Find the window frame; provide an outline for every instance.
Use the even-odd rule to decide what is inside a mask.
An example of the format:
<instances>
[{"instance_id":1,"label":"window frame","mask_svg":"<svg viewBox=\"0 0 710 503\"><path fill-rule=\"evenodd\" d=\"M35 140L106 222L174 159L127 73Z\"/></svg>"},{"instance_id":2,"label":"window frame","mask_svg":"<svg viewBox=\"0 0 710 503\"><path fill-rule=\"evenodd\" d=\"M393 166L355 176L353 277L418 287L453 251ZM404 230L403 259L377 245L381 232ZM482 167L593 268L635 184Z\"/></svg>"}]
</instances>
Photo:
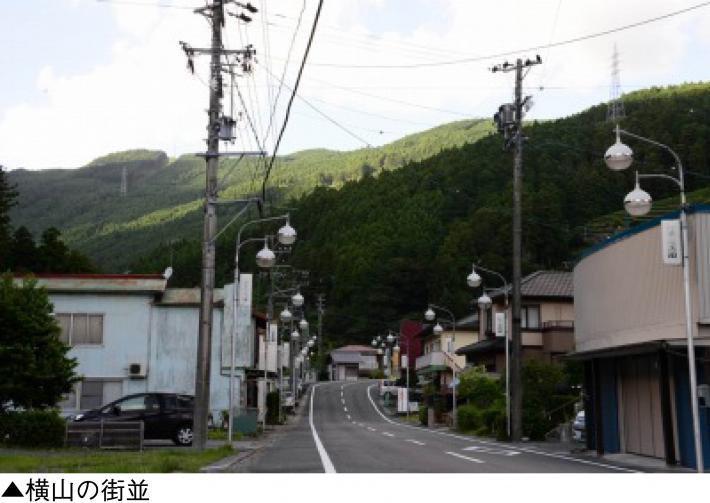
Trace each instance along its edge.
<instances>
[{"instance_id":1,"label":"window frame","mask_svg":"<svg viewBox=\"0 0 710 503\"><path fill-rule=\"evenodd\" d=\"M62 332L59 337L62 342L71 348L78 347L104 347L104 329L105 313L99 312L60 312L55 315L58 320L60 317L69 316L68 331L65 338L63 331L63 323L59 323ZM86 330L85 341L74 343L75 333L75 321L78 317L82 317L82 321L86 322ZM93 339L92 332L92 318L101 320L98 325L100 328L99 342L89 342Z\"/></svg>"},{"instance_id":2,"label":"window frame","mask_svg":"<svg viewBox=\"0 0 710 503\"><path fill-rule=\"evenodd\" d=\"M537 331L542 330L541 309L541 304L526 304L521 306L521 329L528 331ZM537 326L531 328L529 321L530 321L529 312L530 308L537 309Z\"/></svg>"}]
</instances>

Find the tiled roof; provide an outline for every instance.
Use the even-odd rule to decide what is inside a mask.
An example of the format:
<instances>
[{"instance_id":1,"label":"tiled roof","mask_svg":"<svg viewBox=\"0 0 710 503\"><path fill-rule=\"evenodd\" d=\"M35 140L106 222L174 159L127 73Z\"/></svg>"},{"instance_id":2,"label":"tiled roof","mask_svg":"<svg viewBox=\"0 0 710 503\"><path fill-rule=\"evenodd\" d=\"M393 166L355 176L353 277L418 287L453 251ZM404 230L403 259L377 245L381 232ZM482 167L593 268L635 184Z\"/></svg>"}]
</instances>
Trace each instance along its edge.
<instances>
[{"instance_id":1,"label":"tiled roof","mask_svg":"<svg viewBox=\"0 0 710 503\"><path fill-rule=\"evenodd\" d=\"M574 295L573 288L573 273L566 271L550 271L543 270L532 273L521 280L521 295L524 297L546 297L567 298L572 299ZM501 297L504 293L504 288L499 288L490 293L491 297ZM506 287L509 294L512 288L511 284Z\"/></svg>"}]
</instances>

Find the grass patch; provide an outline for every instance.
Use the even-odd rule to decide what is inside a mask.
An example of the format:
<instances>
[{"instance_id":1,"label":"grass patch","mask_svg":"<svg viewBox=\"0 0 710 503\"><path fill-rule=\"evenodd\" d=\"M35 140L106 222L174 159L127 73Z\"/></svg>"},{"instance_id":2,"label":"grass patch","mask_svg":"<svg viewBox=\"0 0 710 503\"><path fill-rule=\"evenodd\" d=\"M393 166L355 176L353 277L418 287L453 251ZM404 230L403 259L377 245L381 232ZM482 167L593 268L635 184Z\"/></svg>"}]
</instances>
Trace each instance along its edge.
<instances>
[{"instance_id":1,"label":"grass patch","mask_svg":"<svg viewBox=\"0 0 710 503\"><path fill-rule=\"evenodd\" d=\"M5 473L54 472L71 473L117 473L144 472L151 473L196 472L202 467L235 453L229 445L197 452L189 448L169 448L151 449L141 452L101 451L81 449L33 450L0 450L0 472Z\"/></svg>"}]
</instances>

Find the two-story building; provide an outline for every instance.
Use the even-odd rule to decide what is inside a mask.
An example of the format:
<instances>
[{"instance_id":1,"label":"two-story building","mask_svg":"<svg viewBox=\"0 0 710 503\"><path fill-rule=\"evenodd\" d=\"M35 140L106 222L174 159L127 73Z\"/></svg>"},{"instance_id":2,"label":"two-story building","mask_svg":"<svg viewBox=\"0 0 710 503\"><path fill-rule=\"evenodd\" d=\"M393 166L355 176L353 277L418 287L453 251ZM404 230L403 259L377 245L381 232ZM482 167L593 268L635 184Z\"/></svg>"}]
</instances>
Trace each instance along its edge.
<instances>
[{"instance_id":1,"label":"two-story building","mask_svg":"<svg viewBox=\"0 0 710 503\"><path fill-rule=\"evenodd\" d=\"M332 380L356 380L360 377L369 377L371 373L379 368L378 353L377 349L368 346L360 345L348 345L332 350L329 355L329 374Z\"/></svg>"},{"instance_id":2,"label":"two-story building","mask_svg":"<svg viewBox=\"0 0 710 503\"><path fill-rule=\"evenodd\" d=\"M443 396L448 411L453 407L453 391L454 375L463 371L465 366L465 357L456 354L457 350L470 345L478 339L478 315L475 313L471 315L456 321L456 326L443 320L438 320L444 330L437 334L433 329L433 325L429 324L423 325L418 335L422 345L422 355L416 358L415 366L420 385L432 384L438 395Z\"/></svg>"},{"instance_id":3,"label":"two-story building","mask_svg":"<svg viewBox=\"0 0 710 503\"><path fill-rule=\"evenodd\" d=\"M83 378L60 404L63 414L70 415L82 410L94 408L128 394L149 391L194 394L200 295L200 289L170 289L164 276L151 274L42 274L36 276L39 285L47 289L61 333L61 339L70 347L69 356L77 359L76 373ZM276 340L266 336L264 316L251 312L249 294L251 283L249 275L243 275L240 296L248 312L239 312L235 344L235 380L234 403L238 408L259 407L263 414L267 388L272 387L276 368ZM211 415L215 422L228 407L232 330L234 318L233 287L227 285L222 289L215 289L212 324L210 407ZM262 378L265 365L267 381Z\"/></svg>"},{"instance_id":4,"label":"two-story building","mask_svg":"<svg viewBox=\"0 0 710 503\"><path fill-rule=\"evenodd\" d=\"M547 362L555 362L574 349L574 300L573 277L572 272L543 270L530 274L521 280L521 334L523 359L535 359ZM509 299L512 287L508 285L489 293L492 300L490 307L480 311L481 322L477 339L472 343L458 349L456 353L465 359L465 366L484 366L488 372L499 375L504 374L506 365L505 342L505 333L510 337L511 309ZM508 305L506 308L506 296L508 296Z\"/></svg>"},{"instance_id":5,"label":"two-story building","mask_svg":"<svg viewBox=\"0 0 710 503\"><path fill-rule=\"evenodd\" d=\"M683 244L676 243L675 250L664 259L662 221L671 221L670 228L677 224L678 212L654 219L615 235L604 242L586 251L574 269L576 353L571 356L585 363L585 411L588 447L602 454L627 453L665 460L668 465L680 464L692 468L696 467L691 408L691 399L699 403L701 438L705 469L710 468L710 206L691 207L688 224L691 307L691 327L694 343L699 397L691 397L687 346L683 272L677 251ZM667 234L667 244L673 245L673 237Z\"/></svg>"}]
</instances>

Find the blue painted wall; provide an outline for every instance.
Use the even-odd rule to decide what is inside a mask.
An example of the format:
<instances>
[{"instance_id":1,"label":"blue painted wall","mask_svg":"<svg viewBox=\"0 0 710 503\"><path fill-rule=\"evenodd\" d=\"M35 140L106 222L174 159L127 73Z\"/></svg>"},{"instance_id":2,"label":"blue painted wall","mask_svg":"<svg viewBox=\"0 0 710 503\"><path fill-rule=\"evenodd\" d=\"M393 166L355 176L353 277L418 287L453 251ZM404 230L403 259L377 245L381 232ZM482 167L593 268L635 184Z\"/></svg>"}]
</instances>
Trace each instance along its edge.
<instances>
[{"instance_id":1,"label":"blue painted wall","mask_svg":"<svg viewBox=\"0 0 710 503\"><path fill-rule=\"evenodd\" d=\"M695 456L689 386L687 359L682 357L673 357L676 400L676 409L678 430L679 460L682 465L693 469L697 468ZM710 412L708 408L700 407L700 423L702 439L703 455L705 469L710 469ZM702 366L698 366L698 383L706 383L709 376L705 376ZM697 350L697 355L702 355L704 350Z\"/></svg>"},{"instance_id":2,"label":"blue painted wall","mask_svg":"<svg viewBox=\"0 0 710 503\"><path fill-rule=\"evenodd\" d=\"M615 359L603 359L600 364L601 404L603 440L605 453L619 453L620 447L618 416L617 375Z\"/></svg>"}]
</instances>

